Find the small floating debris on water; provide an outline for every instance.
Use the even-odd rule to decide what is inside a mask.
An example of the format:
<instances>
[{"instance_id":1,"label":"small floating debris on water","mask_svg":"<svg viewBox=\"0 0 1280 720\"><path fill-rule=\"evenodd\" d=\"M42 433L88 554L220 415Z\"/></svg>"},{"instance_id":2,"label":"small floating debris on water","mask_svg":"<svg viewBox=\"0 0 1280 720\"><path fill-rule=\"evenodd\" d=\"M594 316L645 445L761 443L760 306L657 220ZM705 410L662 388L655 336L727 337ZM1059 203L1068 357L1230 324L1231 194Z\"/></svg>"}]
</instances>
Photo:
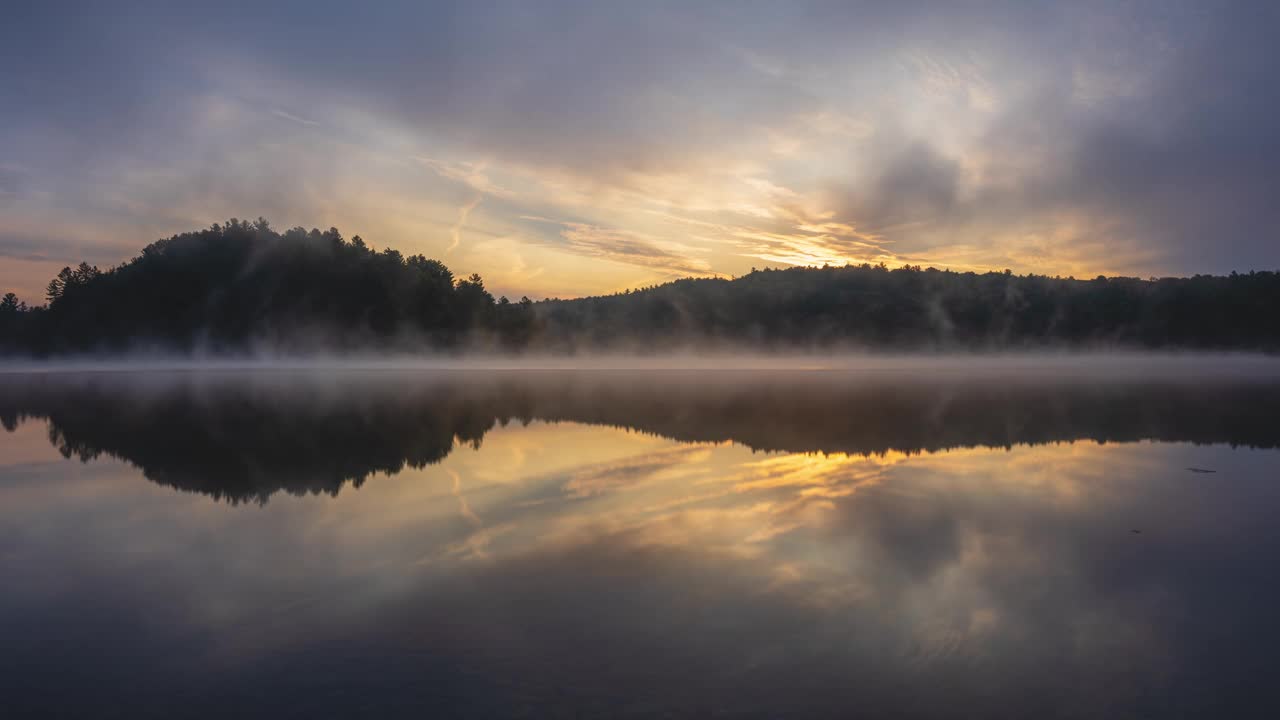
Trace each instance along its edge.
<instances>
[{"instance_id":1,"label":"small floating debris on water","mask_svg":"<svg viewBox=\"0 0 1280 720\"><path fill-rule=\"evenodd\" d=\"M1188 467L1187 470L1196 473L1211 474L1218 472L1215 470L1196 467Z\"/></svg>"},{"instance_id":2,"label":"small floating debris on water","mask_svg":"<svg viewBox=\"0 0 1280 720\"><path fill-rule=\"evenodd\" d=\"M1131 533L1137 534L1141 534L1142 531L1138 529L1131 529Z\"/></svg>"}]
</instances>

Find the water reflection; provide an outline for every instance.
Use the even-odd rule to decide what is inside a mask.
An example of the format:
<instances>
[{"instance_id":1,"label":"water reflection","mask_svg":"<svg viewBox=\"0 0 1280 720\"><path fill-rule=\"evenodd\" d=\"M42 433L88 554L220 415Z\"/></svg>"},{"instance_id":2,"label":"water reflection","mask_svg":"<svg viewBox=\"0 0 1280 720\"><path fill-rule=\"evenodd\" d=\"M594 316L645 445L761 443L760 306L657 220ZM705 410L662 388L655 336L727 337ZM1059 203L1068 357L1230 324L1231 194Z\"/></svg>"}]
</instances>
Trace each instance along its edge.
<instances>
[{"instance_id":1,"label":"water reflection","mask_svg":"<svg viewBox=\"0 0 1280 720\"><path fill-rule=\"evenodd\" d=\"M1279 588L1267 561L1280 548L1275 471L1279 393L1270 383L1005 383L811 374L762 376L548 375L307 375L33 378L3 383L0 416L13 431L0 441L0 704L6 715L260 715L703 716L1100 717L1266 715L1279 706L1269 674ZM261 500L285 490L262 506L231 507L224 501Z\"/></svg>"},{"instance_id":2,"label":"water reflection","mask_svg":"<svg viewBox=\"0 0 1280 720\"><path fill-rule=\"evenodd\" d=\"M234 501L264 501L277 491L336 494L348 481L358 487L370 476L438 463L459 443L478 447L491 429L513 422L564 421L629 428L685 442L734 442L755 450L862 455L1089 440L1102 442L1183 441L1274 448L1280 439L1280 384L1263 379L1098 382L1091 378L931 376L915 374L644 372L544 372L532 373L184 373L0 376L0 423L12 430L21 418L47 419L50 440L64 456L90 460L104 454L133 463L155 482Z\"/></svg>"}]
</instances>

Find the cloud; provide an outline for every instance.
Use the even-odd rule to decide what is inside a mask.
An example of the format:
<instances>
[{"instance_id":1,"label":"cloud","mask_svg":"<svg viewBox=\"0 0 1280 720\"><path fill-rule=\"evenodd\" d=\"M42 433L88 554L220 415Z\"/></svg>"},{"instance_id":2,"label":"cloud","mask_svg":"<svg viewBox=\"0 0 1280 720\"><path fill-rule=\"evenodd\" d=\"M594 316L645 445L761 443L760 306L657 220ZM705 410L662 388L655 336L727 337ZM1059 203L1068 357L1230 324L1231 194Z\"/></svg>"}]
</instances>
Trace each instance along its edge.
<instances>
[{"instance_id":1,"label":"cloud","mask_svg":"<svg viewBox=\"0 0 1280 720\"><path fill-rule=\"evenodd\" d=\"M459 208L457 221L450 229L451 244L446 248L445 253L448 254L457 248L461 239L461 231L465 224L471 212L481 203L482 195L476 195L469 201Z\"/></svg>"},{"instance_id":2,"label":"cloud","mask_svg":"<svg viewBox=\"0 0 1280 720\"><path fill-rule=\"evenodd\" d=\"M959 191L960 173L959 165L954 159L945 157L926 142L916 141L894 154L886 161L873 182L844 214L858 219L872 228L885 228L908 223L936 221L954 209Z\"/></svg>"},{"instance_id":3,"label":"cloud","mask_svg":"<svg viewBox=\"0 0 1280 720\"><path fill-rule=\"evenodd\" d=\"M625 231L608 229L586 224L566 222L560 236L566 241L562 248L575 254L646 267L675 275L685 276L690 275L705 276L714 274L706 261L690 257L686 253L660 247L657 242Z\"/></svg>"},{"instance_id":4,"label":"cloud","mask_svg":"<svg viewBox=\"0 0 1280 720\"><path fill-rule=\"evenodd\" d=\"M459 242L469 198L484 196L486 227L505 235L520 232L522 215L550 218L565 231L544 240L576 255L646 267L654 276L740 272L754 262L813 263L879 259L1068 272L1215 272L1280 265L1280 211L1271 197L1280 181L1280 93L1272 79L1280 65L1272 46L1280 9L1265 4L1228 8L1140 0L1134 3L898 2L703 3L599 6L593 3L391 3L374 11L290 1L252 10L255 22L246 28L240 3L85 5L70 13L34 3L0 30L0 105L0 209L29 227L53 209L114 239L135 235L139 243L232 214L347 228L393 246L439 253Z\"/></svg>"},{"instance_id":5,"label":"cloud","mask_svg":"<svg viewBox=\"0 0 1280 720\"><path fill-rule=\"evenodd\" d=\"M272 115L300 124L308 126L320 126L319 122L298 116L279 109L275 109L271 111Z\"/></svg>"},{"instance_id":6,"label":"cloud","mask_svg":"<svg viewBox=\"0 0 1280 720\"><path fill-rule=\"evenodd\" d=\"M55 232L64 230L65 234L46 234L27 231L19 225L13 231L0 230L0 258L8 258L19 261L71 265L84 261L104 266L110 265L112 252L95 246L92 241L85 241L86 230L69 226L52 228ZM41 289L50 278L31 278L31 287L38 285Z\"/></svg>"},{"instance_id":7,"label":"cloud","mask_svg":"<svg viewBox=\"0 0 1280 720\"><path fill-rule=\"evenodd\" d=\"M467 162L452 162L425 157L414 158L442 177L466 185L478 193L500 197L509 197L512 192L494 183L484 171L488 163L482 162L475 163Z\"/></svg>"},{"instance_id":8,"label":"cloud","mask_svg":"<svg viewBox=\"0 0 1280 720\"><path fill-rule=\"evenodd\" d=\"M21 185L23 172L21 167L15 165L11 165L0 163L0 206L17 196Z\"/></svg>"}]
</instances>

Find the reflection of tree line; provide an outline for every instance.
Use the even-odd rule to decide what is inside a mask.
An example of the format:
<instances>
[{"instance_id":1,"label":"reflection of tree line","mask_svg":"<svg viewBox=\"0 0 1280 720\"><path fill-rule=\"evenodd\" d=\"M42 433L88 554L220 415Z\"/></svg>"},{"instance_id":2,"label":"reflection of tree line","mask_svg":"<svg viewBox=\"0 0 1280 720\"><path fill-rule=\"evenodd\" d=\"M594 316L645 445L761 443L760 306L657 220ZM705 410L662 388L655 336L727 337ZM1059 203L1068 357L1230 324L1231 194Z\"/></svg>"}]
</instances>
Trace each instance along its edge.
<instances>
[{"instance_id":1,"label":"reflection of tree line","mask_svg":"<svg viewBox=\"0 0 1280 720\"><path fill-rule=\"evenodd\" d=\"M456 440L478 446L487 431L513 420L569 421L625 427L685 441L734 441L757 450L867 454L1082 440L1125 442L1150 440L1280 447L1280 385L1257 382L1213 383L1146 382L1134 383L951 381L911 377L855 382L830 374L683 374L546 372L529 374L360 374L288 376L281 374L144 377L111 375L8 377L0 380L0 421L11 431L23 417L48 420L50 440L64 456L89 460L105 454L133 463L156 483L235 501L263 501L275 492L336 494L348 480L358 487L372 474L437 463L449 454Z\"/></svg>"},{"instance_id":2,"label":"reflection of tree line","mask_svg":"<svg viewBox=\"0 0 1280 720\"><path fill-rule=\"evenodd\" d=\"M6 381L0 394L0 420L11 430L22 417L48 418L50 440L64 456L90 460L104 454L131 462L157 483L235 501L264 500L277 491L335 494L348 480L358 487L372 474L437 463L451 451L454 439L477 444L495 422L482 397L452 393L445 387L361 387L362 392L326 393L322 382L312 385L173 380L154 384L141 381L99 378L68 382L46 377L33 384Z\"/></svg>"}]
</instances>

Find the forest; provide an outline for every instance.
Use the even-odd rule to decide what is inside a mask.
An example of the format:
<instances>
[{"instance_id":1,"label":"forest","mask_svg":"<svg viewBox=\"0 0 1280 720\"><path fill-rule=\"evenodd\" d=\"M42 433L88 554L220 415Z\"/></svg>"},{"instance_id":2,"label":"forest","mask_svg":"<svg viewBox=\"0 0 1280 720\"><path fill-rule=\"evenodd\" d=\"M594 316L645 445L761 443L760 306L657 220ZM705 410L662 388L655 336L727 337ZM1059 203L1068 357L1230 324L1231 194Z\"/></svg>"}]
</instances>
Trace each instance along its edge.
<instances>
[{"instance_id":1,"label":"forest","mask_svg":"<svg viewBox=\"0 0 1280 720\"><path fill-rule=\"evenodd\" d=\"M359 235L346 240L337 229L275 231L267 221L233 221L151 243L132 259L105 271L86 263L64 269L48 283L44 303L29 303L8 292L0 302L0 353L40 357L91 352L172 351L220 355L266 350L291 353L381 350L460 352L548 352L625 351L647 353L688 349L795 351L844 350L996 350L1090 348L1236 350L1280 351L1280 272L1258 271L1218 276L1077 279L1001 272L973 273L915 266L856 265L755 270L739 278L691 278L611 295L567 300L495 299L478 275L458 279L442 262L388 248L375 252Z\"/></svg>"},{"instance_id":2,"label":"forest","mask_svg":"<svg viewBox=\"0 0 1280 720\"><path fill-rule=\"evenodd\" d=\"M231 353L253 350L338 351L372 347L452 347L490 342L522 347L533 324L531 301L494 300L479 277L457 278L442 263L417 255L406 257L392 248L374 252L358 235L345 240L338 231L295 228L279 234L263 218L253 223L233 219L205 230L177 235L151 244L131 260L105 271L85 263L64 269L47 284L46 303L35 307L9 294L0 303L0 341L7 351L39 355L140 350Z\"/></svg>"}]
</instances>

